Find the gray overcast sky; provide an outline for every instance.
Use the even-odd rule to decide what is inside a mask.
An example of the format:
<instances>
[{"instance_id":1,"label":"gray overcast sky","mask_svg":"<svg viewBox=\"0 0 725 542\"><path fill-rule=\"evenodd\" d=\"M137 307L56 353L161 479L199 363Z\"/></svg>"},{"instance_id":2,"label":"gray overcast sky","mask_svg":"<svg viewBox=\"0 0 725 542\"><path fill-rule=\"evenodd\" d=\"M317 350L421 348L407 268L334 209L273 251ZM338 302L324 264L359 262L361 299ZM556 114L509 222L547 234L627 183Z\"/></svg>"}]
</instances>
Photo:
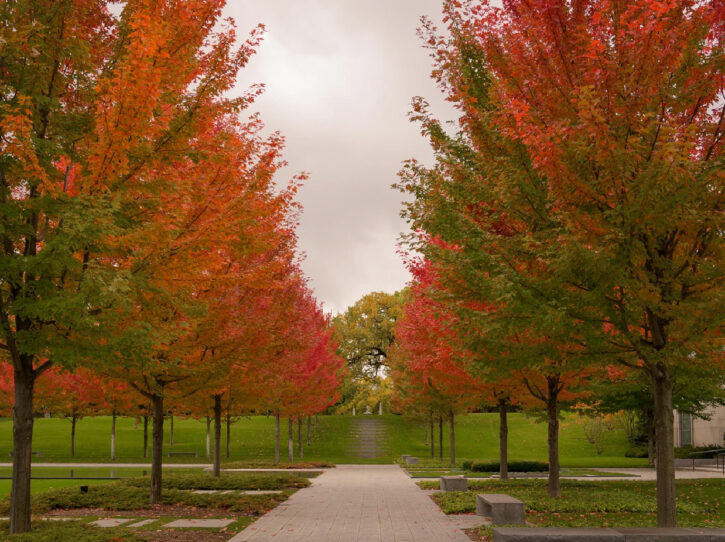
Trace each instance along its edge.
<instances>
[{"instance_id":1,"label":"gray overcast sky","mask_svg":"<svg viewBox=\"0 0 725 542\"><path fill-rule=\"evenodd\" d=\"M299 247L307 256L302 266L319 300L333 313L341 312L371 290L392 292L403 287L410 278L397 253L397 236L407 228L399 217L401 194L390 188L404 160L413 157L429 163L431 153L417 126L407 120L411 97L419 94L429 100L436 112L449 111L429 75L432 63L415 32L422 14L440 22L441 0L229 0L225 14L234 18L241 38L260 21L268 28L262 46L239 78L240 89L254 83L265 83L266 91L251 108L259 112L269 130L281 130L287 141L284 155L290 166L281 176L306 170L311 176L298 197L304 207L299 234Z\"/></svg>"}]
</instances>

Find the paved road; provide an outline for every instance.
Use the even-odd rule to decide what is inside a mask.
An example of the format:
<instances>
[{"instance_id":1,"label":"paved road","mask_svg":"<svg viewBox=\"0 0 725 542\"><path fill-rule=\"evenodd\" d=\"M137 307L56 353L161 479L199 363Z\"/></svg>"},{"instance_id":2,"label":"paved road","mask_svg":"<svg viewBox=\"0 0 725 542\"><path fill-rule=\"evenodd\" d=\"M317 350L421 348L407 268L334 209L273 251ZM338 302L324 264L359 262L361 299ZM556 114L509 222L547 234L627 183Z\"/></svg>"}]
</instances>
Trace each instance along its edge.
<instances>
[{"instance_id":1,"label":"paved road","mask_svg":"<svg viewBox=\"0 0 725 542\"><path fill-rule=\"evenodd\" d=\"M229 542L452 542L470 542L469 538L457 527L454 519L446 517L430 499L397 465L338 465L337 469L330 469L314 480L311 487L298 491L291 498L232 538Z\"/></svg>"}]
</instances>

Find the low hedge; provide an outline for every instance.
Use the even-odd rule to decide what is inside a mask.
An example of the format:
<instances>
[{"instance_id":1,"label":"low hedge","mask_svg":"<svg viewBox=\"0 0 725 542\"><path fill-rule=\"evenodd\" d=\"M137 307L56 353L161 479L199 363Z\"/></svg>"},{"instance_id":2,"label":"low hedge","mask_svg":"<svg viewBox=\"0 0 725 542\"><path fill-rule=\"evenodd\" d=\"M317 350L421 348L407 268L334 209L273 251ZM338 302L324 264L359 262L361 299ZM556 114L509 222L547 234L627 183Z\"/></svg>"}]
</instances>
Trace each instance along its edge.
<instances>
[{"instance_id":1,"label":"low hedge","mask_svg":"<svg viewBox=\"0 0 725 542\"><path fill-rule=\"evenodd\" d=\"M628 448L625 452L625 457L632 458L647 458L649 454L647 445L633 445Z\"/></svg>"},{"instance_id":2,"label":"low hedge","mask_svg":"<svg viewBox=\"0 0 725 542\"><path fill-rule=\"evenodd\" d=\"M510 461L508 464L508 472L548 472L548 463L537 461ZM500 472L500 462L495 462L462 461L461 465L463 469L473 472L482 472L491 473Z\"/></svg>"}]
</instances>

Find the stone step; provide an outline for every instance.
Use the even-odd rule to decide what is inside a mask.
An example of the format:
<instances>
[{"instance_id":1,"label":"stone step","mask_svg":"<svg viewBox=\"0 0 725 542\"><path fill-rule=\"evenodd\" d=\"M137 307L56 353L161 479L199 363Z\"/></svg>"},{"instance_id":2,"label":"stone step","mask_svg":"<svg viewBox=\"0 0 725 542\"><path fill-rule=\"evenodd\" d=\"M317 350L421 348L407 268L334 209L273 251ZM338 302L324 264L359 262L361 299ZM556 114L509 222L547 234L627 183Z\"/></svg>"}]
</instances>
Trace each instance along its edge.
<instances>
[{"instance_id":1,"label":"stone step","mask_svg":"<svg viewBox=\"0 0 725 542\"><path fill-rule=\"evenodd\" d=\"M505 528L493 528L493 542L500 542L663 542L725 542L725 529L718 528L572 528Z\"/></svg>"}]
</instances>

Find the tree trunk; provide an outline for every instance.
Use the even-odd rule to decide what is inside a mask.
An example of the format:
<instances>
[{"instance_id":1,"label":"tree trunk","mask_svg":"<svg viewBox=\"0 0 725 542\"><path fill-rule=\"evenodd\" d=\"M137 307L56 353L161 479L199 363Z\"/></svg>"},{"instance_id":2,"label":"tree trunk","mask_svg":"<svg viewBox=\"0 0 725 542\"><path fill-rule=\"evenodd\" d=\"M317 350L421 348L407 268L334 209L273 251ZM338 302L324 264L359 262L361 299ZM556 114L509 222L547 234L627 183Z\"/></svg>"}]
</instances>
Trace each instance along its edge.
<instances>
[{"instance_id":1,"label":"tree trunk","mask_svg":"<svg viewBox=\"0 0 725 542\"><path fill-rule=\"evenodd\" d=\"M210 432L211 424L211 420L210 416L206 416L206 459L209 460L211 459L211 430Z\"/></svg>"},{"instance_id":2,"label":"tree trunk","mask_svg":"<svg viewBox=\"0 0 725 542\"><path fill-rule=\"evenodd\" d=\"M70 454L72 458L75 456L75 442L76 424L78 419L77 415L72 415L71 422L71 439Z\"/></svg>"},{"instance_id":3,"label":"tree trunk","mask_svg":"<svg viewBox=\"0 0 725 542\"><path fill-rule=\"evenodd\" d=\"M558 442L559 425L558 414L558 409L559 377L547 377L548 390L547 401L548 429L548 447L549 469L548 485L549 497L556 498L560 497L559 455Z\"/></svg>"},{"instance_id":4,"label":"tree trunk","mask_svg":"<svg viewBox=\"0 0 725 542\"><path fill-rule=\"evenodd\" d=\"M646 413L647 418L648 436L648 464L651 468L655 466L655 445L656 431L654 421L654 414L652 410L647 410Z\"/></svg>"},{"instance_id":5,"label":"tree trunk","mask_svg":"<svg viewBox=\"0 0 725 542\"><path fill-rule=\"evenodd\" d=\"M499 399L498 403L499 409L500 430L499 434L500 456L499 460L500 466L500 480L508 480L507 449L507 439L508 435L507 414L507 405L505 399Z\"/></svg>"},{"instance_id":6,"label":"tree trunk","mask_svg":"<svg viewBox=\"0 0 725 542\"><path fill-rule=\"evenodd\" d=\"M302 417L298 417L298 456L301 460L303 457L303 447L302 424Z\"/></svg>"},{"instance_id":7,"label":"tree trunk","mask_svg":"<svg viewBox=\"0 0 725 542\"><path fill-rule=\"evenodd\" d=\"M442 414L439 414L439 429L439 461L441 461L442 463L443 457L443 419Z\"/></svg>"},{"instance_id":8,"label":"tree trunk","mask_svg":"<svg viewBox=\"0 0 725 542\"><path fill-rule=\"evenodd\" d=\"M431 458L435 458L435 433L434 428L435 428L433 416L431 413L429 421L430 429L430 436Z\"/></svg>"},{"instance_id":9,"label":"tree trunk","mask_svg":"<svg viewBox=\"0 0 725 542\"><path fill-rule=\"evenodd\" d=\"M146 458L148 457L148 415L143 416L144 420L143 443L143 457Z\"/></svg>"},{"instance_id":10,"label":"tree trunk","mask_svg":"<svg viewBox=\"0 0 725 542\"><path fill-rule=\"evenodd\" d=\"M672 399L672 382L669 370L664 364L659 364L653 369L654 413L655 423L657 494L657 527L676 527L676 508L674 456L674 419Z\"/></svg>"},{"instance_id":11,"label":"tree trunk","mask_svg":"<svg viewBox=\"0 0 725 542\"><path fill-rule=\"evenodd\" d=\"M231 419L230 408L228 405L226 415L226 458L228 459L230 458L231 444Z\"/></svg>"},{"instance_id":12,"label":"tree trunk","mask_svg":"<svg viewBox=\"0 0 725 542\"><path fill-rule=\"evenodd\" d=\"M213 476L220 477L221 438L221 403L222 395L214 395L214 444L213 467Z\"/></svg>"},{"instance_id":13,"label":"tree trunk","mask_svg":"<svg viewBox=\"0 0 725 542\"><path fill-rule=\"evenodd\" d=\"M450 463L453 467L456 463L455 458L455 424L454 413L451 408L449 415L450 431Z\"/></svg>"},{"instance_id":14,"label":"tree trunk","mask_svg":"<svg viewBox=\"0 0 725 542\"><path fill-rule=\"evenodd\" d=\"M315 414L315 423L314 425L316 429L318 422L318 414Z\"/></svg>"},{"instance_id":15,"label":"tree trunk","mask_svg":"<svg viewBox=\"0 0 725 542\"><path fill-rule=\"evenodd\" d=\"M110 458L112 461L116 459L115 450L116 424L116 413L115 409L112 413L111 436L111 447Z\"/></svg>"},{"instance_id":16,"label":"tree trunk","mask_svg":"<svg viewBox=\"0 0 725 542\"><path fill-rule=\"evenodd\" d=\"M307 446L309 447L311 444L311 416L307 416Z\"/></svg>"},{"instance_id":17,"label":"tree trunk","mask_svg":"<svg viewBox=\"0 0 725 542\"><path fill-rule=\"evenodd\" d=\"M428 438L429 434L428 430L428 426L427 419L426 422L424 424L424 432L425 430L424 439L424 445L427 446L429 445L429 441Z\"/></svg>"},{"instance_id":18,"label":"tree trunk","mask_svg":"<svg viewBox=\"0 0 725 542\"><path fill-rule=\"evenodd\" d=\"M174 417L173 412L170 416L170 440L169 445L172 446L174 445Z\"/></svg>"},{"instance_id":19,"label":"tree trunk","mask_svg":"<svg viewBox=\"0 0 725 542\"><path fill-rule=\"evenodd\" d=\"M30 500L31 459L33 428L33 399L35 375L32 370L32 362L28 360L27 363L21 362L21 367L30 367L29 371L15 367L14 374L13 440L13 460L10 515L10 527L9 534L15 534L29 532L31 527Z\"/></svg>"},{"instance_id":20,"label":"tree trunk","mask_svg":"<svg viewBox=\"0 0 725 542\"><path fill-rule=\"evenodd\" d=\"M288 419L288 460L290 463L293 462L293 451L294 447L293 428L293 418L290 416Z\"/></svg>"},{"instance_id":21,"label":"tree trunk","mask_svg":"<svg viewBox=\"0 0 725 542\"><path fill-rule=\"evenodd\" d=\"M157 504L161 502L162 477L163 432L164 418L163 396L157 395L152 396L153 414L152 443L151 487L150 498L150 504Z\"/></svg>"},{"instance_id":22,"label":"tree trunk","mask_svg":"<svg viewBox=\"0 0 725 542\"><path fill-rule=\"evenodd\" d=\"M279 410L275 410L275 464L278 464L280 460L280 423Z\"/></svg>"}]
</instances>

